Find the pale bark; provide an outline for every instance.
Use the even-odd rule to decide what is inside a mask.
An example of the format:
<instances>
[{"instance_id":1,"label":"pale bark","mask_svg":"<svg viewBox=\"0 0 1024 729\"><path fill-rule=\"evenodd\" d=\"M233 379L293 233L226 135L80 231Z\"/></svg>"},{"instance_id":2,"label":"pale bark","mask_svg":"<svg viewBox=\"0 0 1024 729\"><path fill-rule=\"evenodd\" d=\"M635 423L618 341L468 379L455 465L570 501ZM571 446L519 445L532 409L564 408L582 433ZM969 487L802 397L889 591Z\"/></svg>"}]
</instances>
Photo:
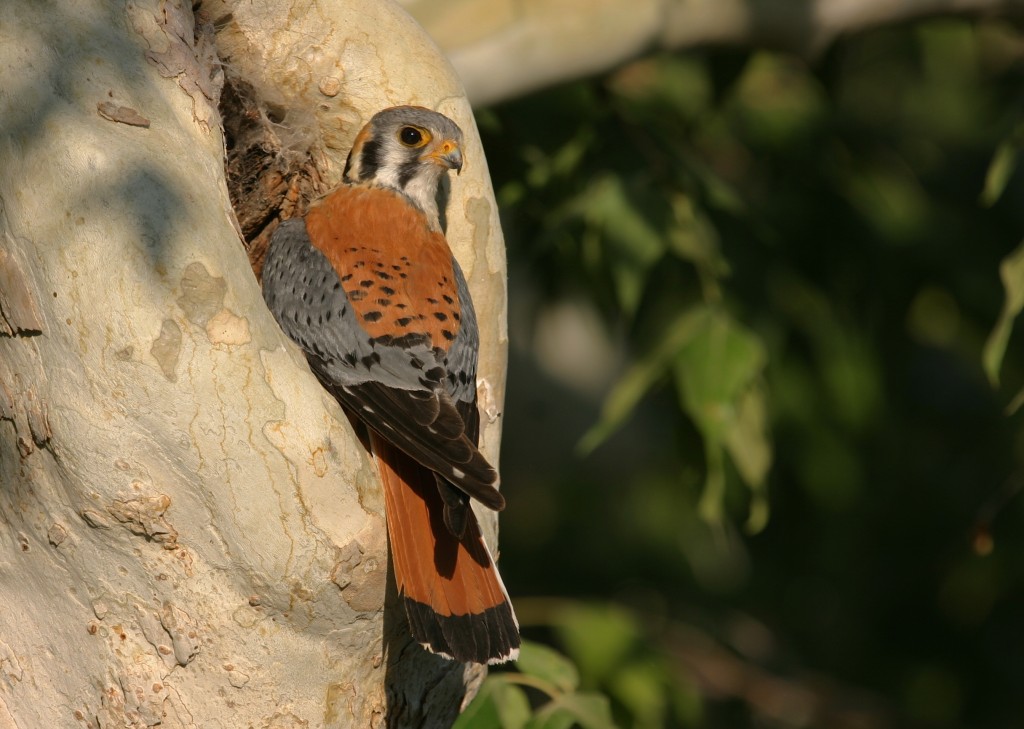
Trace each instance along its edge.
<instances>
[{"instance_id":1,"label":"pale bark","mask_svg":"<svg viewBox=\"0 0 1024 729\"><path fill-rule=\"evenodd\" d=\"M397 9L381 0L306 3L210 2L202 8L219 30L194 34L190 4L179 0L78 0L60 3L7 0L0 7L0 482L0 727L353 727L392 726L446 726L482 672L429 656L410 643L402 614L384 609L388 555L377 473L338 406L325 394L267 312L235 227L226 191L217 96L221 70L214 52L228 57L227 71L248 79L284 119L281 134L299 157L312 146L321 177L336 182L345 150L364 119L389 103L418 103L448 113L467 134L466 169L452 184L448 236L467 273L481 317L484 448L496 460L505 363L504 252L488 175L469 108L455 76L426 36Z\"/></svg>"},{"instance_id":2,"label":"pale bark","mask_svg":"<svg viewBox=\"0 0 1024 729\"><path fill-rule=\"evenodd\" d=\"M656 49L679 50L711 45L768 46L790 50L805 55L814 55L841 36L876 26L922 17L951 14L1024 17L1024 0L402 0L404 6L420 21L448 55L457 70L474 105L491 104L553 84L606 71L638 55Z\"/></svg>"}]
</instances>

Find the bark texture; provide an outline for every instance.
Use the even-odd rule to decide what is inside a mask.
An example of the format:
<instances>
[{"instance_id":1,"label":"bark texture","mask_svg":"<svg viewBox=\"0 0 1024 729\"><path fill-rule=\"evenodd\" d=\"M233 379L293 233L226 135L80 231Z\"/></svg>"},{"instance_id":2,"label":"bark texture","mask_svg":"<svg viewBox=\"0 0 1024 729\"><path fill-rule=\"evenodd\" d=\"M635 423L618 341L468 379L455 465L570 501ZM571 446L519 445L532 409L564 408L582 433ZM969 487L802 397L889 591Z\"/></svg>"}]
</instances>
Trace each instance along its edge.
<instances>
[{"instance_id":1,"label":"bark texture","mask_svg":"<svg viewBox=\"0 0 1024 729\"><path fill-rule=\"evenodd\" d=\"M225 73L244 79L257 90L255 110L277 125L283 155L312 162L325 186L338 179L348 145L364 119L387 104L418 103L451 115L467 132L466 170L452 185L448 235L470 281L481 319L481 377L485 450L496 461L505 360L503 244L485 162L461 86L432 43L398 8L380 0L292 3L208 2L196 25L190 4L177 0L79 0L62 3L8 0L0 11L0 324L0 727L307 727L446 726L483 673L427 655L410 643L402 615L386 609L387 553L378 475L343 414L317 383L264 306L228 201L218 102Z\"/></svg>"}]
</instances>

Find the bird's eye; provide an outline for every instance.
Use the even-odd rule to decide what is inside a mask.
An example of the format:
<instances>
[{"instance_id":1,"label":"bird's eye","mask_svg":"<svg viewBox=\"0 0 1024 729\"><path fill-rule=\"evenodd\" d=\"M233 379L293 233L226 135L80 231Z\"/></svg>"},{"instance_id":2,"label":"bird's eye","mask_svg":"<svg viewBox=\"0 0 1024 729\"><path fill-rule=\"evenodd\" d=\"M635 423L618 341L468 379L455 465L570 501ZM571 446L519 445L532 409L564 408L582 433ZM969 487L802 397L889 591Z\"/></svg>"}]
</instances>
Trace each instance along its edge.
<instances>
[{"instance_id":1,"label":"bird's eye","mask_svg":"<svg viewBox=\"0 0 1024 729\"><path fill-rule=\"evenodd\" d=\"M401 128L399 134L399 138L402 144L409 147L415 147L420 145L423 141L423 135L419 129L411 126L406 126Z\"/></svg>"}]
</instances>

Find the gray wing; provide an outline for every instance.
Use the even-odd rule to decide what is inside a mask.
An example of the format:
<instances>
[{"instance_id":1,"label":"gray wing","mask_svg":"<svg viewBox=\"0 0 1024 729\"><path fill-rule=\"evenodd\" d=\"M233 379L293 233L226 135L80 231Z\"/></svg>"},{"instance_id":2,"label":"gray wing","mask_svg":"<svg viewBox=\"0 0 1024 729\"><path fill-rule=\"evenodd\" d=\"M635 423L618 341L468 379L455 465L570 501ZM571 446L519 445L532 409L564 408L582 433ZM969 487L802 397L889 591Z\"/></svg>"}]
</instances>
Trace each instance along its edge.
<instances>
[{"instance_id":1,"label":"gray wing","mask_svg":"<svg viewBox=\"0 0 1024 729\"><path fill-rule=\"evenodd\" d=\"M477 389L476 385L479 338L477 321L474 307L464 275L457 261L452 258L461 310L461 326L447 354L445 366L448 373L446 386L465 422L467 435L475 445L478 445L479 431L479 412L477 406Z\"/></svg>"},{"instance_id":2,"label":"gray wing","mask_svg":"<svg viewBox=\"0 0 1024 729\"><path fill-rule=\"evenodd\" d=\"M440 364L425 337L409 336L399 343L376 342L359 325L337 274L327 258L311 244L303 219L292 219L282 223L273 235L263 269L262 283L264 299L284 332L301 346L309 356L319 358L318 371L336 385L355 385L371 381L390 387L405 389L433 388L441 379Z\"/></svg>"},{"instance_id":3,"label":"gray wing","mask_svg":"<svg viewBox=\"0 0 1024 729\"><path fill-rule=\"evenodd\" d=\"M329 391L374 430L448 482L492 509L504 508L504 500L495 488L498 474L477 450L477 419L468 424L463 418L467 393L463 380L472 383L475 403L475 352L467 355L466 348L475 349L475 317L470 309L471 329L464 336L462 326L449 352L454 351L460 337L465 336L456 360L431 347L427 335L408 334L398 339L371 338L359 324L335 270L325 256L312 245L303 220L295 219L283 222L273 235L263 269L262 284L265 301L284 332L302 347L315 374ZM472 376L456 374L457 386L452 386L446 361L471 364Z\"/></svg>"},{"instance_id":4,"label":"gray wing","mask_svg":"<svg viewBox=\"0 0 1024 729\"><path fill-rule=\"evenodd\" d=\"M453 399L464 425L467 437L475 445L479 445L479 414L476 382L479 335L475 311L466 280L459 264L453 257L453 264L461 312L460 328L447 353L445 363L447 371L446 388ZM445 504L444 517L446 526L451 533L461 538L466 531L469 504L467 493L438 474L437 483L440 494Z\"/></svg>"}]
</instances>

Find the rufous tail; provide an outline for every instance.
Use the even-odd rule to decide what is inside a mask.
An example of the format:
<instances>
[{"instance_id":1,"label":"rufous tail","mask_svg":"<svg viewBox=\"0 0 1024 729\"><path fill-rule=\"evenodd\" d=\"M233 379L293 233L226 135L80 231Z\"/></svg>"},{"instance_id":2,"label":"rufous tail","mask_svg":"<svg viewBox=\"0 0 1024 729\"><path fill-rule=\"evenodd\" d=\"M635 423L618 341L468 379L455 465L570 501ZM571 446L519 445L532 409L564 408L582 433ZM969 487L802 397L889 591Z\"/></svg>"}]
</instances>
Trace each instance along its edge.
<instances>
[{"instance_id":1,"label":"rufous tail","mask_svg":"<svg viewBox=\"0 0 1024 729\"><path fill-rule=\"evenodd\" d=\"M486 664L502 663L518 656L520 641L518 626L508 595L482 537L475 517L470 509L464 534L461 540L451 534L444 522L444 505L434 474L371 430L371 446L377 460L384 489L386 518L397 588L403 599L413 638L430 651L458 661Z\"/></svg>"}]
</instances>

